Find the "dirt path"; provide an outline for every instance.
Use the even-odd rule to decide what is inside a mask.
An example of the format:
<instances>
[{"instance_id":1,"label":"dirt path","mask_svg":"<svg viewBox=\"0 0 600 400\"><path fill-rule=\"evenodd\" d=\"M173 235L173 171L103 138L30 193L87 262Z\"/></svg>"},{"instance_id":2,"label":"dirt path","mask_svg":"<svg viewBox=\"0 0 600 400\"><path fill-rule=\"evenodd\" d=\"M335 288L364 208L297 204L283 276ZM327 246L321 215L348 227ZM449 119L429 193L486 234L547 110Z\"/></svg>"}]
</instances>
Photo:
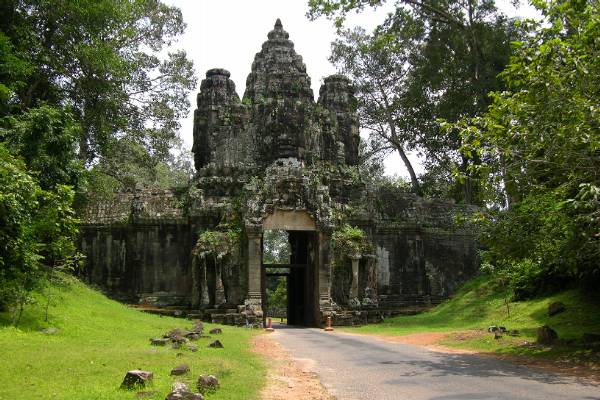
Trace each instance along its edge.
<instances>
[{"instance_id":1,"label":"dirt path","mask_svg":"<svg viewBox=\"0 0 600 400\"><path fill-rule=\"evenodd\" d=\"M334 399L321 384L317 375L311 371L313 361L305 359L293 359L288 351L284 349L277 341L277 333L257 335L252 341L253 351L264 357L269 365L266 387L261 392L261 400L285 400L289 399L306 400L332 400Z\"/></svg>"}]
</instances>

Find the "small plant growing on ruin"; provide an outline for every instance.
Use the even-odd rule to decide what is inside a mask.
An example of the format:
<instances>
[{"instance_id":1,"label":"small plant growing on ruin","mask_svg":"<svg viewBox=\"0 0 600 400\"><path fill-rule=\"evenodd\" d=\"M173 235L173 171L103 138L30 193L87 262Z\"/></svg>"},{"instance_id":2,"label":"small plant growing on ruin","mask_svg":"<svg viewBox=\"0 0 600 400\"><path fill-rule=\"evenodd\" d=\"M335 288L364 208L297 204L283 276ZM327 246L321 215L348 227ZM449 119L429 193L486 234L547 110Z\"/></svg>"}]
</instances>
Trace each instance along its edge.
<instances>
[{"instance_id":1,"label":"small plant growing on ruin","mask_svg":"<svg viewBox=\"0 0 600 400\"><path fill-rule=\"evenodd\" d=\"M210 254L219 258L233 253L234 249L239 246L241 235L241 229L224 224L225 225L219 225L216 230L208 230L201 233L192 251L193 256L199 256L202 258Z\"/></svg>"},{"instance_id":2,"label":"small plant growing on ruin","mask_svg":"<svg viewBox=\"0 0 600 400\"><path fill-rule=\"evenodd\" d=\"M351 257L358 257L362 254L370 250L370 246L366 234L363 230L357 227L354 227L346 223L342 225L337 229L334 232L332 236L332 243L335 252L342 255L347 255Z\"/></svg>"}]
</instances>

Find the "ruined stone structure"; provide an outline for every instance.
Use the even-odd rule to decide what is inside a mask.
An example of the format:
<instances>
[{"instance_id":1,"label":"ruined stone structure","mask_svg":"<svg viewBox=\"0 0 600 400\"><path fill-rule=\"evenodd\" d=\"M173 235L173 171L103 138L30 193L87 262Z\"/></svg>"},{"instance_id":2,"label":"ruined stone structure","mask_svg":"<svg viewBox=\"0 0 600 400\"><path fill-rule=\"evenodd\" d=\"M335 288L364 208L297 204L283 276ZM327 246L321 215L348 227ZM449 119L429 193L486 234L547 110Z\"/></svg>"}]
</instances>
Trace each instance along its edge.
<instances>
[{"instance_id":1,"label":"ruined stone structure","mask_svg":"<svg viewBox=\"0 0 600 400\"><path fill-rule=\"evenodd\" d=\"M287 278L289 323L319 327L328 315L338 324L377 320L386 313L435 304L451 295L460 284L477 270L476 246L472 232L456 223L456 216L471 211L448 202L428 200L387 187L379 187L361 174L358 165L359 130L352 84L345 76L335 75L325 78L315 102L304 63L278 20L253 62L241 100L227 70L210 69L201 84L194 116L194 153L197 175L191 187L168 191L143 190L117 194L113 200L91 201L82 216L81 250L87 255L86 279L125 301L177 309L226 323L251 323L262 320L266 301L265 278L271 266L262 264L262 232L273 228L288 231L292 252L289 264L277 265ZM343 226L358 227L365 237L355 251L349 252L332 239Z\"/></svg>"}]
</instances>

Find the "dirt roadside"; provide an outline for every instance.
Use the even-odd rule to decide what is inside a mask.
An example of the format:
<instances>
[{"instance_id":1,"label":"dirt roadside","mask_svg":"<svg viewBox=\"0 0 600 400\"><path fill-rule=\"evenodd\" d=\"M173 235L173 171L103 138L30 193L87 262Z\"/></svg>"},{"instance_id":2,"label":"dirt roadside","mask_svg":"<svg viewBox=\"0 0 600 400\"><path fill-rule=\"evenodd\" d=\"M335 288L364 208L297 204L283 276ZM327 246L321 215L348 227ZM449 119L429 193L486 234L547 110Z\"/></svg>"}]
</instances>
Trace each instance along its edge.
<instances>
[{"instance_id":1,"label":"dirt roadside","mask_svg":"<svg viewBox=\"0 0 600 400\"><path fill-rule=\"evenodd\" d=\"M267 384L260 394L262 400L286 400L290 399L305 400L334 400L335 398L330 395L320 381L317 375L310 371L311 364L311 360L295 359L277 342L277 332L273 333L258 335L252 340L252 348L254 352L264 357L268 363Z\"/></svg>"}]
</instances>

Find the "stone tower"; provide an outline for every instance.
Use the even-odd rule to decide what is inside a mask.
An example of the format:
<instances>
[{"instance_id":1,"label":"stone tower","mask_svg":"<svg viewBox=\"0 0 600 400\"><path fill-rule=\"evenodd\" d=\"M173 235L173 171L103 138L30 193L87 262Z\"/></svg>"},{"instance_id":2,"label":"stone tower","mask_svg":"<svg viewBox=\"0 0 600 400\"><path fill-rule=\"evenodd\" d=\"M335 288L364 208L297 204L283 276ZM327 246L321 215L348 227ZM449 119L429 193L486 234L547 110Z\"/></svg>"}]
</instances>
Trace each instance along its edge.
<instances>
[{"instance_id":1,"label":"stone tower","mask_svg":"<svg viewBox=\"0 0 600 400\"><path fill-rule=\"evenodd\" d=\"M297 54L287 32L283 30L281 21L277 20L273 30L269 32L268 39L256 55L246 82L246 89L241 102L235 91L235 86L228 71L221 69L212 69L207 72L198 95L194 129L194 150L196 167L199 170L210 164L221 166L245 165L264 169L277 159L294 158L308 165L326 161L335 164L353 165L357 164L359 138L356 111L356 100L350 80L340 75L329 76L320 90L319 102L315 103L310 80L301 56Z\"/></svg>"}]
</instances>

